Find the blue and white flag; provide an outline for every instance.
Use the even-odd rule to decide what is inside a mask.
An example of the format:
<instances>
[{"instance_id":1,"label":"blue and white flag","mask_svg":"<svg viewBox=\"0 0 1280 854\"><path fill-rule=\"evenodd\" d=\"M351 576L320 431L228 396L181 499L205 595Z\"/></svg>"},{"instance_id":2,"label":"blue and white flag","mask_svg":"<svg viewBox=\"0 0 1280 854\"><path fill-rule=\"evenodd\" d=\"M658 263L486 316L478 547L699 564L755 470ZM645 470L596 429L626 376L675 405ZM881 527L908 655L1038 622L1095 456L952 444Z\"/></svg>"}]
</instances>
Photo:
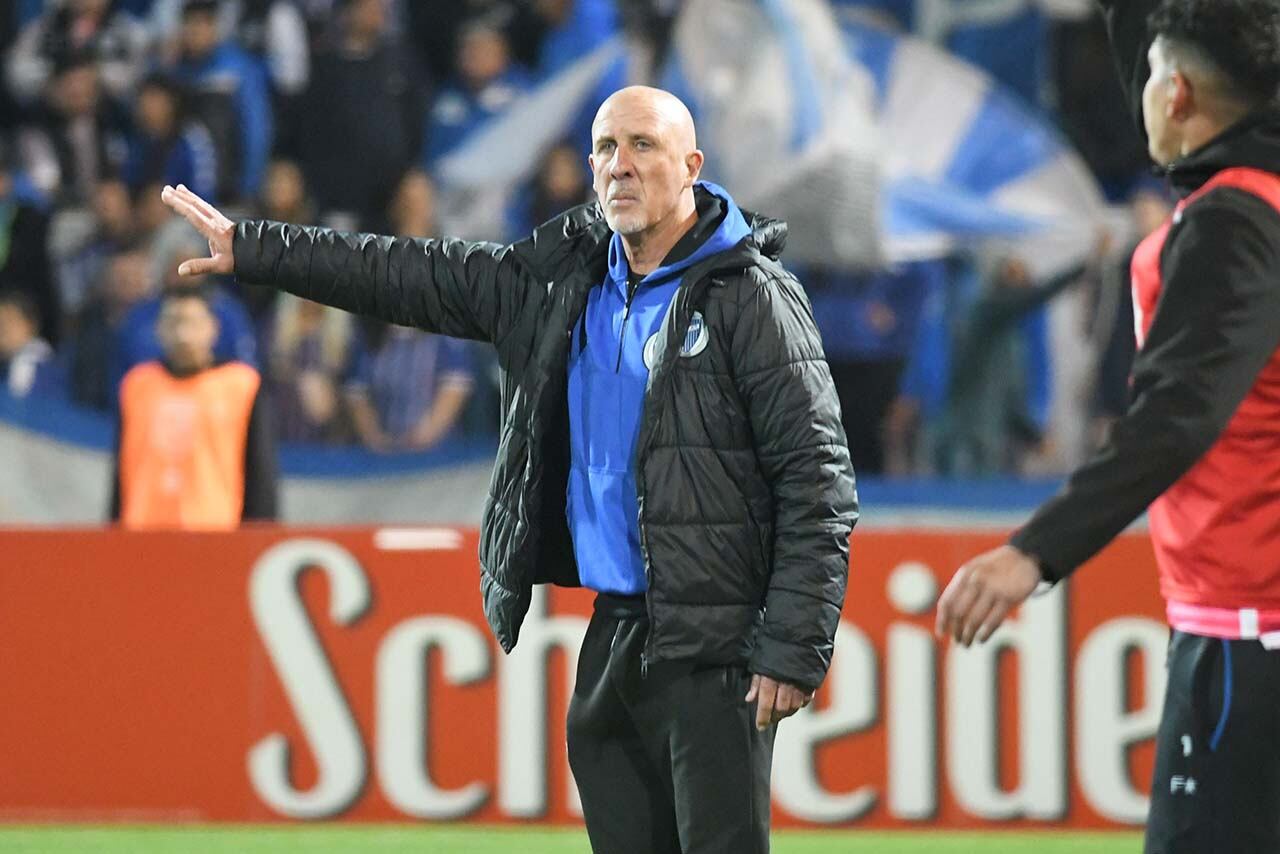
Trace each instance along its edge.
<instances>
[{"instance_id":1,"label":"blue and white flag","mask_svg":"<svg viewBox=\"0 0 1280 854\"><path fill-rule=\"evenodd\" d=\"M823 0L691 0L684 5L676 25L663 85L682 97L695 115L700 146L707 156L703 175L729 188L740 205L788 221L787 260L799 263L830 263L863 268L883 264L879 203L881 148L874 113L874 80L852 60L830 6Z\"/></svg>"},{"instance_id":2,"label":"blue and white flag","mask_svg":"<svg viewBox=\"0 0 1280 854\"><path fill-rule=\"evenodd\" d=\"M1101 191L1083 161L1051 123L980 70L920 40L897 36L849 17L840 21L847 46L857 62L875 80L877 124L885 146L883 211L890 258L900 260L938 257L981 237L1015 241L1019 252L1039 275L1048 275L1078 263L1092 251L1106 211Z\"/></svg>"},{"instance_id":3,"label":"blue and white flag","mask_svg":"<svg viewBox=\"0 0 1280 854\"><path fill-rule=\"evenodd\" d=\"M788 258L794 262L860 267L943 256L984 239L1014 240L1038 274L1049 274L1077 263L1091 252L1104 208L1098 186L1079 157L1048 122L981 71L920 40L889 33L850 15L836 15L822 0L688 0L678 21L666 81L694 110L709 173L746 206L789 220Z\"/></svg>"}]
</instances>

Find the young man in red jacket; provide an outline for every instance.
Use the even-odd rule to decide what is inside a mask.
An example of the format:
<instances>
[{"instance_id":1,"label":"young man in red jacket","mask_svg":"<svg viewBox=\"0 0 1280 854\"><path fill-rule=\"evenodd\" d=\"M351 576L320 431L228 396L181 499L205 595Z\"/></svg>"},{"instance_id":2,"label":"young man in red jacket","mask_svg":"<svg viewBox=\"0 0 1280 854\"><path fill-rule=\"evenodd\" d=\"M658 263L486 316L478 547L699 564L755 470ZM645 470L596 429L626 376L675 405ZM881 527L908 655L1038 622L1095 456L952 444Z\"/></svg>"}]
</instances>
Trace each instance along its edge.
<instances>
[{"instance_id":1,"label":"young man in red jacket","mask_svg":"<svg viewBox=\"0 0 1280 854\"><path fill-rule=\"evenodd\" d=\"M1159 736L1146 844L1148 854L1280 852L1280 477L1280 108L1280 5L1271 0L1103 0L1122 76L1140 110L1151 153L1183 198L1171 220L1137 249L1132 265L1137 346L1129 411L1117 422L1104 448L1004 546L961 566L939 602L938 629L965 645L988 638L1009 612L1041 583L1063 580L1147 509L1170 625L1169 684Z\"/></svg>"}]
</instances>

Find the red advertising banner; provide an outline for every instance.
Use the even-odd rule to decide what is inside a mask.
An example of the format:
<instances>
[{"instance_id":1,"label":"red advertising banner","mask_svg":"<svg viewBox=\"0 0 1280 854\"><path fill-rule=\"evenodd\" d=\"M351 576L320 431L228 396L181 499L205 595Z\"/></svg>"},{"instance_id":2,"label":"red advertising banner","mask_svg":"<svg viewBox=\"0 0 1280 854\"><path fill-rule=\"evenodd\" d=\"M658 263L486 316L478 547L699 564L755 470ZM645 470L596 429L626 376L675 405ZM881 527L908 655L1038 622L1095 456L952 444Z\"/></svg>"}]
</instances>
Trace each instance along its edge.
<instances>
[{"instance_id":1,"label":"red advertising banner","mask_svg":"<svg viewBox=\"0 0 1280 854\"><path fill-rule=\"evenodd\" d=\"M576 822L580 814L565 758L564 717L578 647L592 603L587 591L547 590L537 595L514 654L504 657L489 634L480 612L475 532L444 529L265 529L228 534L152 534L94 531L0 532L0 820L443 820ZM850 590L830 675L813 707L780 725L774 765L775 824L892 828L1020 826L1112 827L1140 823L1145 812L1167 643L1150 547L1143 536L1124 536L1070 583L1028 603L990 645L963 651L932 636L933 604L956 566L1000 539L983 533L873 530L855 533Z\"/></svg>"}]
</instances>

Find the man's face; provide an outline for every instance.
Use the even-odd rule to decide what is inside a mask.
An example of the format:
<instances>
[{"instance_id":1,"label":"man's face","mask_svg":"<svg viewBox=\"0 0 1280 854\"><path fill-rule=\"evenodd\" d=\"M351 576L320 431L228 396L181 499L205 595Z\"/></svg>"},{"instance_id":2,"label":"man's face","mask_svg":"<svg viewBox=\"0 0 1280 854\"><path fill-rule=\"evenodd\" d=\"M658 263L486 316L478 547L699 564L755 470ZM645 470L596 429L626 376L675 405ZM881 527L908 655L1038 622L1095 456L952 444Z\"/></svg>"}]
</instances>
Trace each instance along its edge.
<instances>
[{"instance_id":1,"label":"man's face","mask_svg":"<svg viewBox=\"0 0 1280 854\"><path fill-rule=\"evenodd\" d=\"M132 208L126 184L119 181L103 181L97 186L93 201L94 214L101 228L111 235L125 235L130 231L132 224Z\"/></svg>"},{"instance_id":2,"label":"man's face","mask_svg":"<svg viewBox=\"0 0 1280 854\"><path fill-rule=\"evenodd\" d=\"M141 252L131 252L115 256L111 261L109 267L107 289L109 298L118 306L127 306L135 304L145 298L151 292L151 273L150 262L146 254Z\"/></svg>"},{"instance_id":3,"label":"man's face","mask_svg":"<svg viewBox=\"0 0 1280 854\"><path fill-rule=\"evenodd\" d=\"M1182 120L1189 102L1189 90L1186 79L1176 66L1164 39L1158 37L1151 46L1148 56L1151 72L1143 92L1143 119L1147 135L1150 156L1157 164L1168 165L1181 156L1182 142Z\"/></svg>"},{"instance_id":4,"label":"man's face","mask_svg":"<svg viewBox=\"0 0 1280 854\"><path fill-rule=\"evenodd\" d=\"M175 369L185 372L197 371L210 366L213 361L213 349L218 333L217 321L206 302L198 297L167 299L163 306L158 323L158 335L165 358Z\"/></svg>"},{"instance_id":5,"label":"man's face","mask_svg":"<svg viewBox=\"0 0 1280 854\"><path fill-rule=\"evenodd\" d=\"M181 38L183 54L188 58L197 59L204 58L213 51L219 42L218 24L216 16L205 10L186 12L182 22Z\"/></svg>"},{"instance_id":6,"label":"man's face","mask_svg":"<svg viewBox=\"0 0 1280 854\"><path fill-rule=\"evenodd\" d=\"M551 198L565 201L580 200L585 190L585 175L582 171L578 156L573 148L568 146L561 146L553 150L546 160L542 180L543 188Z\"/></svg>"},{"instance_id":7,"label":"man's face","mask_svg":"<svg viewBox=\"0 0 1280 854\"><path fill-rule=\"evenodd\" d=\"M97 108L98 96L98 73L95 67L89 63L64 70L55 80L53 92L55 104L63 115L72 117L92 115Z\"/></svg>"},{"instance_id":8,"label":"man's face","mask_svg":"<svg viewBox=\"0 0 1280 854\"><path fill-rule=\"evenodd\" d=\"M15 306L7 304L0 304L0 357L7 359L13 356L35 337L35 329L23 313Z\"/></svg>"},{"instance_id":9,"label":"man's face","mask_svg":"<svg viewBox=\"0 0 1280 854\"><path fill-rule=\"evenodd\" d=\"M143 89L139 95L137 107L138 123L151 136L161 138L169 136L173 130L176 116L176 105L170 93L161 87L150 86Z\"/></svg>"},{"instance_id":10,"label":"man's face","mask_svg":"<svg viewBox=\"0 0 1280 854\"><path fill-rule=\"evenodd\" d=\"M593 126L593 151L589 158L594 177L593 185L607 223L613 231L625 236L643 232L673 216L682 193L694 184L701 161L691 162L694 152L686 151L669 118L656 105L641 97L614 98L603 107Z\"/></svg>"},{"instance_id":11,"label":"man's face","mask_svg":"<svg viewBox=\"0 0 1280 854\"><path fill-rule=\"evenodd\" d=\"M289 212L296 211L305 203L305 183L299 167L291 161L279 160L271 164L268 169L263 193L266 206L273 214L283 214L287 216Z\"/></svg>"},{"instance_id":12,"label":"man's face","mask_svg":"<svg viewBox=\"0 0 1280 854\"><path fill-rule=\"evenodd\" d=\"M382 34L386 28L386 12L384 6L384 0L356 0L351 5L349 11L349 24L353 33L368 37L374 37Z\"/></svg>"},{"instance_id":13,"label":"man's face","mask_svg":"<svg viewBox=\"0 0 1280 854\"><path fill-rule=\"evenodd\" d=\"M464 33L461 39L458 57L458 69L460 74L473 90L478 90L507 71L509 63L509 50L505 36L495 29L477 27Z\"/></svg>"}]
</instances>

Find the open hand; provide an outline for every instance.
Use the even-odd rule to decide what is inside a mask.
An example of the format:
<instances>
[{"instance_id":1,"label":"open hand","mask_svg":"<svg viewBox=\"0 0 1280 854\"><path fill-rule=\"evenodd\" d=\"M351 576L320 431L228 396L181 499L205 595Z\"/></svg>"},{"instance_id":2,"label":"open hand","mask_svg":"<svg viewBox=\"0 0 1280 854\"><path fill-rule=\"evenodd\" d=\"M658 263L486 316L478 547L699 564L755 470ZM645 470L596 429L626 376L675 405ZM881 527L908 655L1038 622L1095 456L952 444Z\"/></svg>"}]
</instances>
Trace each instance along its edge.
<instances>
[{"instance_id":1,"label":"open hand","mask_svg":"<svg viewBox=\"0 0 1280 854\"><path fill-rule=\"evenodd\" d=\"M745 698L746 703L757 702L756 726L758 730L763 730L800 710L812 701L814 694L792 685L775 680L769 677L757 674L752 676L751 686Z\"/></svg>"},{"instance_id":2,"label":"open hand","mask_svg":"<svg viewBox=\"0 0 1280 854\"><path fill-rule=\"evenodd\" d=\"M940 637L950 634L959 644L968 647L975 639L981 642L987 641L1011 611L1032 594L1043 577L1035 560L1012 546L1007 545L986 553L966 563L956 572L939 601L936 631Z\"/></svg>"},{"instance_id":3,"label":"open hand","mask_svg":"<svg viewBox=\"0 0 1280 854\"><path fill-rule=\"evenodd\" d=\"M162 201L187 220L209 243L210 257L193 259L182 262L178 268L179 276L193 277L209 274L230 274L234 272L233 244L235 224L211 205L180 183L176 188L166 185L162 191Z\"/></svg>"}]
</instances>

